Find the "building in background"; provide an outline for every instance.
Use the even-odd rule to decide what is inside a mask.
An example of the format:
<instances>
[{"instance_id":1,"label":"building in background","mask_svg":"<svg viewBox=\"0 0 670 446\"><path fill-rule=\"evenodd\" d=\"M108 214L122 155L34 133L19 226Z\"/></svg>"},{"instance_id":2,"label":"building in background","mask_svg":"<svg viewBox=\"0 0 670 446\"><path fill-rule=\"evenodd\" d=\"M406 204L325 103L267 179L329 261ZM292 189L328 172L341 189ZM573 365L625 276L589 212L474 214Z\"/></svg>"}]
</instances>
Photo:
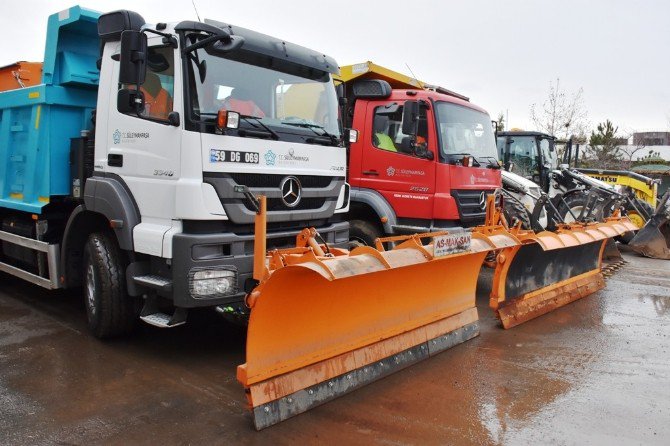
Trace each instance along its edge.
<instances>
[{"instance_id":1,"label":"building in background","mask_svg":"<svg viewBox=\"0 0 670 446\"><path fill-rule=\"evenodd\" d=\"M670 132L666 131L647 131L643 132L637 132L633 133L633 145L638 146L670 146Z\"/></svg>"}]
</instances>

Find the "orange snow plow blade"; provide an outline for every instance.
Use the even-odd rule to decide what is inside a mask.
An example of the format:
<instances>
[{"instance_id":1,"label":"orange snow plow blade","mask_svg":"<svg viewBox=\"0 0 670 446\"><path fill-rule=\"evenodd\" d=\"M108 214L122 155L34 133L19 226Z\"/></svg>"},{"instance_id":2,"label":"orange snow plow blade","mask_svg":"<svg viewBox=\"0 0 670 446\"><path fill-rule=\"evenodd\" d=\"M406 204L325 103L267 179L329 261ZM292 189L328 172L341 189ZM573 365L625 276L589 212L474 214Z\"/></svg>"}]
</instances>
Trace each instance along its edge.
<instances>
[{"instance_id":1,"label":"orange snow plow blade","mask_svg":"<svg viewBox=\"0 0 670 446\"><path fill-rule=\"evenodd\" d=\"M298 237L297 248L271 251L264 257L266 268L256 288L248 295L247 302L251 309L247 336L246 363L238 367L237 378L244 386L252 408L255 427L260 430L321 404L474 337L479 334L478 317L475 300L477 278L485 256L489 251L504 249L519 242L507 232L501 229L484 235L479 233L434 233L384 239L397 244L392 250L359 247L350 252L316 244L314 230L304 230ZM448 252L450 246L461 252Z\"/></svg>"},{"instance_id":2,"label":"orange snow plow blade","mask_svg":"<svg viewBox=\"0 0 670 446\"><path fill-rule=\"evenodd\" d=\"M598 223L562 225L554 232L544 231L536 234L531 231L525 231L515 228L510 231L521 241L519 245L506 248L498 253L489 306L495 310L505 329L510 328L551 311L604 288L604 280L601 270L603 253L609 240L628 231L637 229L627 218L613 217L604 222Z\"/></svg>"}]
</instances>

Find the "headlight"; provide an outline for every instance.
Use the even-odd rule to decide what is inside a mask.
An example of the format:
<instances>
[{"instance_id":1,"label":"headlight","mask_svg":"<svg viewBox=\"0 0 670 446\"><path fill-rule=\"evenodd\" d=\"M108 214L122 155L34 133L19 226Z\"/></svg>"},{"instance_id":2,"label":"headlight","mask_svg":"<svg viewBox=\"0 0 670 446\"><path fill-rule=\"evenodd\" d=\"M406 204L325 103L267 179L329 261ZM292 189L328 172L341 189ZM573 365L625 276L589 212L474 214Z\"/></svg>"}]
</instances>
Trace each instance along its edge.
<instances>
[{"instance_id":1,"label":"headlight","mask_svg":"<svg viewBox=\"0 0 670 446\"><path fill-rule=\"evenodd\" d=\"M195 298L212 298L229 296L237 293L237 270L232 266L227 268L213 268L193 269L189 274L189 285L191 295Z\"/></svg>"}]
</instances>

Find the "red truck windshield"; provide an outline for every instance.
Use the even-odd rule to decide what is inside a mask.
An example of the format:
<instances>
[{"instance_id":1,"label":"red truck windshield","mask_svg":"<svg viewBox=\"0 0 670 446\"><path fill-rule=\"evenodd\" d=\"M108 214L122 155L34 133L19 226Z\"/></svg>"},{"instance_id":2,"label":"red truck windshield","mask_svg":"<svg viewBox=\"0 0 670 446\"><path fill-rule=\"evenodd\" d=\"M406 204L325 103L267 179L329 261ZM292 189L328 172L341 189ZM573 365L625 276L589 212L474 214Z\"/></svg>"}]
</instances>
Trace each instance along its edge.
<instances>
[{"instance_id":1,"label":"red truck windshield","mask_svg":"<svg viewBox=\"0 0 670 446\"><path fill-rule=\"evenodd\" d=\"M476 158L492 159L497 160L496 143L490 118L486 113L456 104L445 102L436 102L436 117L440 143L440 158L449 161L466 155L470 155Z\"/></svg>"}]
</instances>

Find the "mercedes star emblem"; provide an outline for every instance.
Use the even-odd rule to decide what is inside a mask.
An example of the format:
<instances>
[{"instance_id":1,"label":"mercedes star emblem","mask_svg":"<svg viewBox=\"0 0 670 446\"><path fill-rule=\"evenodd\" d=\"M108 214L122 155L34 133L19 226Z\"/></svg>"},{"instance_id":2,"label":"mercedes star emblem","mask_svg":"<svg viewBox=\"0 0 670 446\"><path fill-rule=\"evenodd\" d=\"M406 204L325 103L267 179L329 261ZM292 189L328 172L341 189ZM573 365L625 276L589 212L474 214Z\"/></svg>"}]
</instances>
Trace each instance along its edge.
<instances>
[{"instance_id":1,"label":"mercedes star emblem","mask_svg":"<svg viewBox=\"0 0 670 446\"><path fill-rule=\"evenodd\" d=\"M299 180L294 176L288 176L283 179L280 185L282 202L288 207L293 207L297 206L301 199L301 185Z\"/></svg>"}]
</instances>

